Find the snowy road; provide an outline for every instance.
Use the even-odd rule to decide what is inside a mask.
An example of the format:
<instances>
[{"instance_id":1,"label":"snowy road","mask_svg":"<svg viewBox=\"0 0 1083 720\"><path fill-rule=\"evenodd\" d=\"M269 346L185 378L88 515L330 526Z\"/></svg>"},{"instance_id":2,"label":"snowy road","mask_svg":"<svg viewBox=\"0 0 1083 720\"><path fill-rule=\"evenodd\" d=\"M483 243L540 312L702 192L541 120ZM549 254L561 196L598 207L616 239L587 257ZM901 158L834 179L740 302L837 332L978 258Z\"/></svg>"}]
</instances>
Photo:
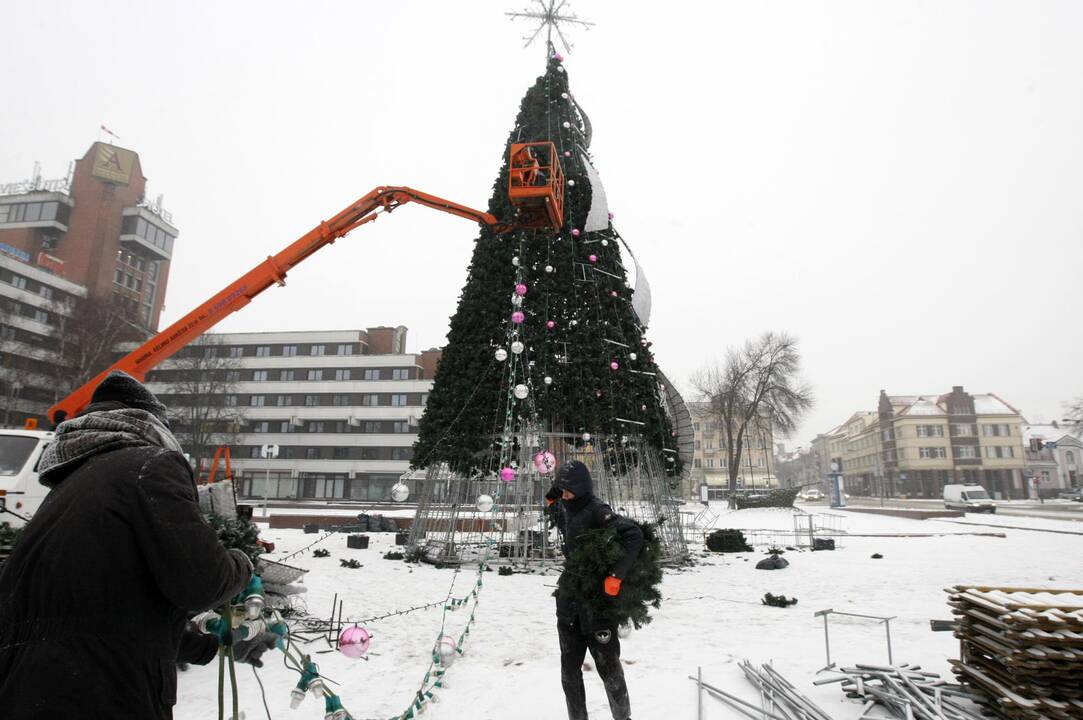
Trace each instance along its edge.
<instances>
[{"instance_id":1,"label":"snowy road","mask_svg":"<svg viewBox=\"0 0 1083 720\"><path fill-rule=\"evenodd\" d=\"M845 538L835 552L786 552L792 566L775 572L753 569L762 552L710 557L697 552L698 566L666 574L663 605L655 621L623 643L635 719L696 718L696 692L687 677L702 665L704 680L754 702L758 700L736 666L737 660L771 661L800 689L841 720L858 718L861 706L844 699L837 686L811 686L816 670L824 665L823 624L812 612L824 608L896 617L891 626L895 659L947 674L947 659L958 655L958 642L948 633L931 633L928 620L950 618L943 588L958 583L1083 588L1083 537L1007 529L1004 538L952 535L924 538ZM487 574L467 652L448 672L449 685L425 714L434 720L557 719L564 717L551 593L554 575L502 575ZM308 605L314 613L328 614L334 592L346 598L346 615L367 616L445 597L453 572L381 559L392 536L375 534L369 550L346 550L344 535L333 536L323 543L333 556L319 560L306 553L292 561L308 569ZM423 611L371 624L375 637L369 661L354 661L333 653L314 656L325 674L342 684L338 691L355 718L390 718L405 710L424 673L441 622L440 611ZM840 662L887 662L883 627L848 617L832 621L832 657ZM217 668L213 665L181 673L177 720L203 720L217 716ZM842 513L844 528L853 533L962 533L981 529L945 522ZM297 679L276 657L261 672L272 717L319 720L324 709L310 698L297 710L289 711L289 691ZM793 529L789 510L723 511L718 527ZM248 720L266 717L251 669L242 666L239 679L243 709ZM313 540L298 530L263 530L282 556ZM609 718L601 685L594 672L586 673L591 718ZM1013 518L1008 524L1076 530L1078 524L1041 518ZM798 597L799 605L784 610L759 604L764 592ZM712 698L704 699L707 720L738 717ZM456 635L467 617L460 611L447 617ZM468 591L473 578L461 572L454 594ZM342 558L357 558L365 567L352 571L338 565Z\"/></svg>"}]
</instances>

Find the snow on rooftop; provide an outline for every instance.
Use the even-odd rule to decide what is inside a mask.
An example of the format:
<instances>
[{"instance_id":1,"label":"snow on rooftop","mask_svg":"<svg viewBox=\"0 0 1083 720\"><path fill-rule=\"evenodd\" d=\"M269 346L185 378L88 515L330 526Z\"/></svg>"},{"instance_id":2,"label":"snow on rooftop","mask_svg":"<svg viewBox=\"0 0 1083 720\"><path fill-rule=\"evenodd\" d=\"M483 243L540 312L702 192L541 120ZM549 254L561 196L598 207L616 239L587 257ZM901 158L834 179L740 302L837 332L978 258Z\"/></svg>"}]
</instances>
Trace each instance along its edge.
<instances>
[{"instance_id":1,"label":"snow on rooftop","mask_svg":"<svg viewBox=\"0 0 1083 720\"><path fill-rule=\"evenodd\" d=\"M973 394L976 415L989 414L1014 415L1020 414L1004 401L994 394Z\"/></svg>"},{"instance_id":2,"label":"snow on rooftop","mask_svg":"<svg viewBox=\"0 0 1083 720\"><path fill-rule=\"evenodd\" d=\"M918 396L910 405L897 414L911 416L942 416L946 414L936 401L928 397Z\"/></svg>"}]
</instances>

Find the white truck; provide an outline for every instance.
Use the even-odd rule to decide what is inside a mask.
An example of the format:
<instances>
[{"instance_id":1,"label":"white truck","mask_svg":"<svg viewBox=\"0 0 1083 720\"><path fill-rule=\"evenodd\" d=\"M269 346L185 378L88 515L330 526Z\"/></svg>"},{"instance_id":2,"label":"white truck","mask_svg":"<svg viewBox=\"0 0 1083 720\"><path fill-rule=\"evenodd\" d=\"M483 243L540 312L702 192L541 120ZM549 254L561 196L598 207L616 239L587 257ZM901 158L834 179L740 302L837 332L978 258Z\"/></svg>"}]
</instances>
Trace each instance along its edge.
<instances>
[{"instance_id":1,"label":"white truck","mask_svg":"<svg viewBox=\"0 0 1083 720\"><path fill-rule=\"evenodd\" d=\"M988 513L996 513L996 506L984 488L976 484L948 484L943 487L943 499L946 509L961 510L965 512Z\"/></svg>"},{"instance_id":2,"label":"white truck","mask_svg":"<svg viewBox=\"0 0 1083 720\"><path fill-rule=\"evenodd\" d=\"M40 483L37 469L43 450L52 441L54 433L48 431L15 429L0 429L0 523L7 523L13 527L20 527L40 506L48 492L47 488Z\"/></svg>"}]
</instances>

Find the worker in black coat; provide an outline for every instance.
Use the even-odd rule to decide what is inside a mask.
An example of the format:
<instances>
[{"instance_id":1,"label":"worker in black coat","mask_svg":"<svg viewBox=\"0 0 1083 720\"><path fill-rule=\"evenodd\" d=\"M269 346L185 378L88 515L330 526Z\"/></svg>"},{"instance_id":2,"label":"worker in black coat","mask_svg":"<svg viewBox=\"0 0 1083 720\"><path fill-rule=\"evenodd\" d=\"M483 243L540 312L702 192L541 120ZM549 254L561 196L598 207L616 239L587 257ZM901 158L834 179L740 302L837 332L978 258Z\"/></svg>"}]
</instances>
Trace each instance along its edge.
<instances>
[{"instance_id":1,"label":"worker in black coat","mask_svg":"<svg viewBox=\"0 0 1083 720\"><path fill-rule=\"evenodd\" d=\"M0 577L0 717L10 720L50 717L168 719L176 700L176 663L205 664L215 657L218 640L186 630L186 612L218 607L240 592L249 580L253 565L242 551L224 548L200 512L191 469L165 419L165 408L145 387L123 373L112 373L98 386L85 413L58 426L54 441L44 452L38 469L51 492L22 533Z\"/></svg>"},{"instance_id":2,"label":"worker in black coat","mask_svg":"<svg viewBox=\"0 0 1083 720\"><path fill-rule=\"evenodd\" d=\"M561 677L567 705L569 720L588 720L582 672L583 660L588 649L593 658L606 691L614 720L630 720L630 701L620 660L620 646L617 628L595 619L587 604L558 592L556 606L558 635L561 651ZM616 531L624 548L624 556L611 570L603 585L596 590L614 597L619 594L622 580L634 562L643 544L643 531L632 521L616 513L593 494L593 482L588 468L580 461L571 461L560 467L556 475L554 487L545 495L551 509L555 511L555 521L561 533L565 558L569 558L583 532L594 529L611 528Z\"/></svg>"}]
</instances>

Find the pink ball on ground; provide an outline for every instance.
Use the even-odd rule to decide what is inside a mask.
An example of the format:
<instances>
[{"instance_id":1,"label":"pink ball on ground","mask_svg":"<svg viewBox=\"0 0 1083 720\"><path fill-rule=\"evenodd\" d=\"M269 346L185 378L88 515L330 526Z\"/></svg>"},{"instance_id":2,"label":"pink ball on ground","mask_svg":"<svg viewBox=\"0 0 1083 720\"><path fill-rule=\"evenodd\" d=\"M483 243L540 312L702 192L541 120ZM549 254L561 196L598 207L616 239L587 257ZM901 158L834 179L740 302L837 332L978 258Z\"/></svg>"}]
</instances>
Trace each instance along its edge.
<instances>
[{"instance_id":1,"label":"pink ball on ground","mask_svg":"<svg viewBox=\"0 0 1083 720\"><path fill-rule=\"evenodd\" d=\"M525 316L521 311L517 311L512 314L511 319L513 323L518 324L522 324L525 320Z\"/></svg>"},{"instance_id":2,"label":"pink ball on ground","mask_svg":"<svg viewBox=\"0 0 1083 720\"><path fill-rule=\"evenodd\" d=\"M352 626L344 628L340 634L338 644L339 651L344 655L353 659L357 659L365 655L368 651L371 639L371 635L367 629L357 626Z\"/></svg>"},{"instance_id":3,"label":"pink ball on ground","mask_svg":"<svg viewBox=\"0 0 1083 720\"><path fill-rule=\"evenodd\" d=\"M510 467L505 467L500 470L500 479L505 483L512 482L515 478L515 471Z\"/></svg>"},{"instance_id":4,"label":"pink ball on ground","mask_svg":"<svg viewBox=\"0 0 1083 720\"><path fill-rule=\"evenodd\" d=\"M610 366L611 370L615 370L614 371L619 369L619 363L615 361L611 361Z\"/></svg>"},{"instance_id":5,"label":"pink ball on ground","mask_svg":"<svg viewBox=\"0 0 1083 720\"><path fill-rule=\"evenodd\" d=\"M548 320L546 324L548 329L553 329L555 326L555 322L551 320Z\"/></svg>"},{"instance_id":6,"label":"pink ball on ground","mask_svg":"<svg viewBox=\"0 0 1083 720\"><path fill-rule=\"evenodd\" d=\"M580 230L578 229L572 229L570 234L574 237L579 237L580 235Z\"/></svg>"},{"instance_id":7,"label":"pink ball on ground","mask_svg":"<svg viewBox=\"0 0 1083 720\"><path fill-rule=\"evenodd\" d=\"M592 263L596 263L598 259L596 255L592 254L589 257L589 261Z\"/></svg>"},{"instance_id":8,"label":"pink ball on ground","mask_svg":"<svg viewBox=\"0 0 1083 720\"><path fill-rule=\"evenodd\" d=\"M527 292L527 287L524 283L520 283L515 286L515 291L516 295L520 296L524 296Z\"/></svg>"}]
</instances>

